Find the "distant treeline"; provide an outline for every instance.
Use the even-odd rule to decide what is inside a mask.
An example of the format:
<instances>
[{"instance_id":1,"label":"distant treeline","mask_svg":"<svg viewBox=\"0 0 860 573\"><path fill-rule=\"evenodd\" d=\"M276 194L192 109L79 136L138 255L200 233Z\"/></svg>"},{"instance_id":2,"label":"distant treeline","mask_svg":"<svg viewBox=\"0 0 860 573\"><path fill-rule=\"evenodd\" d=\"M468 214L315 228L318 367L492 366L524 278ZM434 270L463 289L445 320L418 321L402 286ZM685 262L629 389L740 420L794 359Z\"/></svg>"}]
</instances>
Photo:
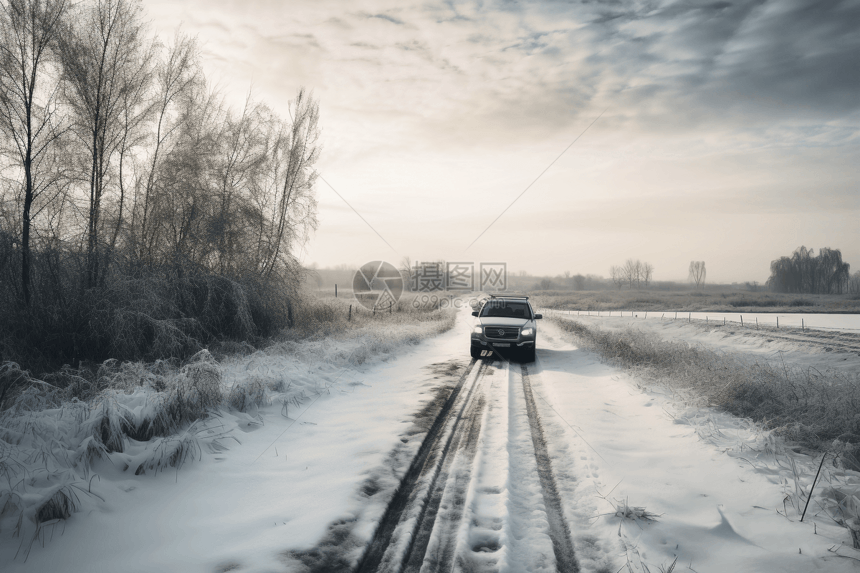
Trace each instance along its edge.
<instances>
[{"instance_id":1,"label":"distant treeline","mask_svg":"<svg viewBox=\"0 0 860 573\"><path fill-rule=\"evenodd\" d=\"M850 279L850 265L842 260L841 250L837 249L821 248L817 257L812 249L801 246L789 257L784 256L771 262L771 275L767 282L768 288L774 292L820 294L842 294L848 291Z\"/></svg>"},{"instance_id":2,"label":"distant treeline","mask_svg":"<svg viewBox=\"0 0 860 573\"><path fill-rule=\"evenodd\" d=\"M303 272L293 255L317 225L314 187L318 154L318 105L311 95L299 89L285 119L249 95L240 109L231 108L203 75L196 40L179 33L163 44L147 26L139 0L0 0L0 295L0 360L17 360L39 369L85 360L182 356L209 339L262 336L288 324Z\"/></svg>"}]
</instances>

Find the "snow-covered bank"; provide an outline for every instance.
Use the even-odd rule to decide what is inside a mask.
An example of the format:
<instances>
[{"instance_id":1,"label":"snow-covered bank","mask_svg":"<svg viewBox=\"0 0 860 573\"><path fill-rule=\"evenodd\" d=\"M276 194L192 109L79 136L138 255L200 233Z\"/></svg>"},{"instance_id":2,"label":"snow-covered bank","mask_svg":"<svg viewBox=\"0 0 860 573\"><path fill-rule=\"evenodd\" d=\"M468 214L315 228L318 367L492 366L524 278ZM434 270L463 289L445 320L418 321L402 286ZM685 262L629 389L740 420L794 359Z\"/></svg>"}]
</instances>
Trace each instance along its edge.
<instances>
[{"instance_id":1,"label":"snow-covered bank","mask_svg":"<svg viewBox=\"0 0 860 573\"><path fill-rule=\"evenodd\" d=\"M577 347L559 327L541 320L537 362L525 366L484 359L472 368L456 410L462 413L462 433L455 434L452 413L449 439L449 468L440 480L439 529L434 526L427 547L456 551L458 570L510 571L555 570L555 543L547 510L547 487L538 471L550 469L581 570L613 573L627 563L634 572L668 570L677 557L675 571L851 571L860 554L852 549L849 533L832 519L851 498L834 495L857 482L858 474L827 467L819 482L803 524L798 521L819 459L786 449L784 442L749 422L685 400L685 395L643 385L636 376L598 361L597 355ZM313 558L329 548L337 563L356 563L386 510L386 504L423 439L418 418L426 429L436 418L430 405L444 400L468 360L469 318L466 310L453 329L414 345L397 343L355 365L361 340L326 340L250 356L219 365L232 388L283 386L272 405L222 413L195 429L228 449L200 452L181 469L135 475L116 464L117 453L94 463L92 489L101 499L81 494L81 509L66 521L45 526L27 561L12 558L19 544L4 523L0 555L3 571L307 572ZM542 429L538 433L523 379L527 374ZM644 512L657 516L657 520L631 519ZM545 454L537 455L536 441L545 442Z\"/></svg>"},{"instance_id":2,"label":"snow-covered bank","mask_svg":"<svg viewBox=\"0 0 860 573\"><path fill-rule=\"evenodd\" d=\"M303 343L289 343L219 364L209 358L199 361L217 373L221 391L231 403L244 396L244 412L224 408L177 435L138 442L128 438L120 451L107 452L88 430L88 420L104 403L125 418L146 417L159 393L148 386L113 394L93 408L83 403L11 413L3 419L4 432L0 459L3 518L0 522L0 560L4 571L209 571L236 561L253 570L264 570L279 562L281 551L317 541L331 518L343 514L363 472L378 465L398 441L395 428L428 397L422 394L434 382L422 369L434 355L443 361L451 352L431 337L451 328L452 320L354 331L335 338ZM39 510L59 490L73 502L64 520L44 519Z\"/></svg>"},{"instance_id":3,"label":"snow-covered bank","mask_svg":"<svg viewBox=\"0 0 860 573\"><path fill-rule=\"evenodd\" d=\"M851 534L833 519L856 510L856 498L839 496L838 491L856 494L860 487L860 473L829 467L822 474L803 524L799 520L820 459L792 451L779 439L746 420L686 402L683 395L655 385L646 390L634 376L599 362L596 355L577 348L559 328L544 320L537 367L542 384L534 388L543 404L547 431L555 436L557 464L578 479L568 481L565 492L571 521L589 505L595 506L593 534L603 538L620 537L633 571L668 569L677 557L676 571L690 566L694 571L853 571L860 553L852 549ZM624 505L640 508L660 517L654 521L625 519L617 515Z\"/></svg>"}]
</instances>

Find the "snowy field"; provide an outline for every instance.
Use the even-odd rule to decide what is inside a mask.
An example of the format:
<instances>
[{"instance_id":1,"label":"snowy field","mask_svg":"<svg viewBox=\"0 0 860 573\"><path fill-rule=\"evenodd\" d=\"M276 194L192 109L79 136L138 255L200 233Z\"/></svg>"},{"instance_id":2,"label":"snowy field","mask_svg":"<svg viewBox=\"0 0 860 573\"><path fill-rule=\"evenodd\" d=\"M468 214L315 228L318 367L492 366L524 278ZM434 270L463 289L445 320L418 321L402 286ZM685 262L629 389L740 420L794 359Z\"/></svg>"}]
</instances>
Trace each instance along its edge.
<instances>
[{"instance_id":1,"label":"snowy field","mask_svg":"<svg viewBox=\"0 0 860 573\"><path fill-rule=\"evenodd\" d=\"M556 311L547 308L545 312L553 312L570 316L585 317L627 317L654 320L692 320L710 323L735 323L752 328L757 327L805 328L823 330L834 330L860 333L860 314L779 313L678 312L640 311L633 310L615 311Z\"/></svg>"},{"instance_id":2,"label":"snowy field","mask_svg":"<svg viewBox=\"0 0 860 573\"><path fill-rule=\"evenodd\" d=\"M796 452L748 422L705 408L687 406L682 397L640 387L637 380L578 348L554 325L541 322L536 363L525 367L502 360L479 359L470 370L467 349L472 319L465 310L452 330L430 339L368 354L359 367L344 358L362 347L356 341L297 344L281 356L255 355L222 365L227 384L238 385L255 376L282 377L297 392L249 414L225 413L204 424L225 437L178 469L133 476L112 458L99 462L80 496L81 508L70 519L45 526L24 559L21 537L12 537L14 525L0 520L0 564L4 573L33 571L226 572L308 571L306 563L294 557L315 547L341 524L349 524L349 538L358 543L343 548L346 561L353 564L370 538L423 436L415 431L416 413L443 394L459 375L463 387L451 426L439 431L451 444L460 421L462 438L443 470L437 521L428 533L423 571L433 571L432 548L451 552L454 570L505 571L562 571L558 548L559 518L565 521L577 564L585 571L665 571L728 572L858 571L860 553L852 549L850 534L831 519L839 509L830 487L860 487L860 475L826 467L803 523L799 519L819 460ZM744 351L750 344L735 334L704 335L688 323L660 331L680 337L697 335L730 351ZM406 543L398 534L413 518L407 508L390 544ZM840 360L842 352L811 352L820 362ZM548 496L544 472L550 465L557 492ZM765 338L752 344L776 352ZM541 469L541 447L549 460Z\"/></svg>"},{"instance_id":3,"label":"snowy field","mask_svg":"<svg viewBox=\"0 0 860 573\"><path fill-rule=\"evenodd\" d=\"M724 324L710 315L710 321L662 318L648 314L647 318L641 313L626 313L621 317L616 311L610 316L606 313L597 314L554 312L552 316L579 321L584 324L608 330L621 330L629 328L653 334L662 339L700 345L719 352L731 352L775 363L785 363L803 367L832 368L843 370L860 370L860 332L834 329L823 330L794 327L777 328L759 323L760 327L741 325L739 321L728 321ZM853 315L827 315L836 317Z\"/></svg>"}]
</instances>

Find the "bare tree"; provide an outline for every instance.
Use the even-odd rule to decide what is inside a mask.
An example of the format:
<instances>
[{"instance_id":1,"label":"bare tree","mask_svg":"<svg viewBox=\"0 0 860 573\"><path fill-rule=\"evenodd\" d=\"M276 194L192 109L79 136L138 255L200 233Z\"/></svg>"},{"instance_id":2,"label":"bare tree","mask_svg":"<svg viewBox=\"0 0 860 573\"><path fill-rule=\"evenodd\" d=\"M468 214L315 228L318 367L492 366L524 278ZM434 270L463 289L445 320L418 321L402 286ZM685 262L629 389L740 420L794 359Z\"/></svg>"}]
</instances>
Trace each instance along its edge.
<instances>
[{"instance_id":1,"label":"bare tree","mask_svg":"<svg viewBox=\"0 0 860 573\"><path fill-rule=\"evenodd\" d=\"M618 266L612 266L610 269L610 276L612 281L616 286L620 290L623 286L626 280L625 276L625 272L623 268Z\"/></svg>"},{"instance_id":2,"label":"bare tree","mask_svg":"<svg viewBox=\"0 0 860 573\"><path fill-rule=\"evenodd\" d=\"M626 283L631 289L636 288L648 287L652 279L653 273L653 265L638 259L628 259L622 267L613 266L610 270L610 275L613 283L620 289Z\"/></svg>"},{"instance_id":3,"label":"bare tree","mask_svg":"<svg viewBox=\"0 0 860 573\"><path fill-rule=\"evenodd\" d=\"M860 294L860 271L856 271L851 277L848 282L846 290L848 294L856 295Z\"/></svg>"},{"instance_id":4,"label":"bare tree","mask_svg":"<svg viewBox=\"0 0 860 573\"><path fill-rule=\"evenodd\" d=\"M128 92L139 91L141 82L148 81L152 50L144 34L140 3L136 0L96 0L91 4L81 5L75 13L74 22L60 36L60 52L65 77L69 87L67 99L76 117L76 132L87 150L89 187L86 248L86 285L93 288L98 282L103 203L113 156L121 146L125 132L122 116L128 105L143 105L141 101L129 101Z\"/></svg>"},{"instance_id":5,"label":"bare tree","mask_svg":"<svg viewBox=\"0 0 860 573\"><path fill-rule=\"evenodd\" d=\"M214 164L215 187L212 191L216 199L213 216L209 220L208 236L214 241L216 272L223 275L234 275L248 262L237 257L237 247L250 239L249 233L265 222L260 220L261 212L251 206L256 177L264 167L268 151L268 143L264 130L265 122L261 117L266 111L264 107L254 102L249 93L241 113L237 116L228 113L222 130L217 135L218 149Z\"/></svg>"},{"instance_id":6,"label":"bare tree","mask_svg":"<svg viewBox=\"0 0 860 573\"><path fill-rule=\"evenodd\" d=\"M145 237L147 242L137 250L148 258L183 260L199 268L214 268L217 237L213 232L212 219L218 216L217 172L227 112L217 91L210 90L201 79L190 87L187 95L182 97L176 120L177 141L159 164L156 188L157 198L153 203L145 236L140 230L142 199L136 195L132 229L137 241Z\"/></svg>"},{"instance_id":7,"label":"bare tree","mask_svg":"<svg viewBox=\"0 0 860 573\"><path fill-rule=\"evenodd\" d=\"M625 278L630 288L639 288L642 277L642 263L637 259L628 259L622 268L624 273Z\"/></svg>"},{"instance_id":8,"label":"bare tree","mask_svg":"<svg viewBox=\"0 0 860 573\"><path fill-rule=\"evenodd\" d=\"M55 148L65 129L64 121L57 113L57 98L59 86L56 75L50 71L50 50L56 39L66 8L66 0L9 0L0 4L0 131L5 137L8 148L2 151L12 155L21 179L21 285L25 305L29 306L31 297L31 229L34 216L33 206L50 188L59 189L55 176L57 172L50 164L56 161Z\"/></svg>"},{"instance_id":9,"label":"bare tree","mask_svg":"<svg viewBox=\"0 0 860 573\"><path fill-rule=\"evenodd\" d=\"M199 66L197 45L194 39L177 32L172 44L160 49L161 57L153 69L156 91L152 108L155 131L151 136L148 160L142 174L135 187L136 191L133 229L139 258L146 260L152 260L153 250L160 237L158 222L164 220L153 213L157 208L157 192L170 186L161 182L166 173L163 167L164 160L181 141L183 122L191 121L195 114L183 113L183 107L193 103L187 100L193 94L202 77ZM171 209L175 202L163 196L162 209ZM172 219L175 212L171 211L168 219Z\"/></svg>"},{"instance_id":10,"label":"bare tree","mask_svg":"<svg viewBox=\"0 0 860 573\"><path fill-rule=\"evenodd\" d=\"M689 268L689 280L694 283L696 288L704 288L706 277L706 269L704 261L691 261Z\"/></svg>"},{"instance_id":11,"label":"bare tree","mask_svg":"<svg viewBox=\"0 0 860 573\"><path fill-rule=\"evenodd\" d=\"M642 263L641 269L642 271L642 280L646 289L652 280L653 272L654 269L652 264L645 262L647 263Z\"/></svg>"},{"instance_id":12,"label":"bare tree","mask_svg":"<svg viewBox=\"0 0 860 573\"><path fill-rule=\"evenodd\" d=\"M319 116L318 103L301 88L290 108L291 124L277 136L273 146L273 164L275 168L275 179L279 184L271 201L275 208L271 216L270 241L274 248L262 271L267 275L271 273L282 251L288 253L292 247L303 246L309 237L309 232L317 228L316 205L313 189L317 176L314 166L319 157L320 149L318 145L319 131L318 124Z\"/></svg>"},{"instance_id":13,"label":"bare tree","mask_svg":"<svg viewBox=\"0 0 860 573\"><path fill-rule=\"evenodd\" d=\"M402 257L399 270L404 282L404 290L409 290L407 291L415 290L413 283L413 273L415 272L412 267L414 263L409 255ZM417 276L415 281L417 284Z\"/></svg>"}]
</instances>

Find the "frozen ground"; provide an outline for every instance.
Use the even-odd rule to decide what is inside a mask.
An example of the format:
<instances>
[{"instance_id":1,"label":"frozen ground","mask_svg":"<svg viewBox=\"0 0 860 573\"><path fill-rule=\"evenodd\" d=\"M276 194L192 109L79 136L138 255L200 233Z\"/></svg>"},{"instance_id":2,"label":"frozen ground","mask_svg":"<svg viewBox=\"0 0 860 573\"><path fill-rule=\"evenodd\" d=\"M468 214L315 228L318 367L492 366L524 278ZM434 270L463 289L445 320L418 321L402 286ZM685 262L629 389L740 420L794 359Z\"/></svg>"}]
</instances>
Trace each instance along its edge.
<instances>
[{"instance_id":1,"label":"frozen ground","mask_svg":"<svg viewBox=\"0 0 860 573\"><path fill-rule=\"evenodd\" d=\"M798 519L818 461L796 453L747 422L707 409L688 407L679 397L641 389L636 380L577 348L552 324L541 324L537 362L525 367L489 357L470 364L466 352L471 321L465 311L452 331L351 367L339 357L349 348L296 347L289 358L256 357L229 364L227 379L234 384L265 369L304 387L306 399L261 408L257 416L225 414L207 424L238 439L221 452L206 451L180 470L135 476L106 461L94 469L93 491L103 499L82 495L82 509L65 522L46 527L25 562L17 552L22 540L0 530L0 562L4 571L163 571L172 572L345 570L354 565L373 570L360 556L371 539L375 544L379 570L394 570L404 558L404 570L521 571L570 571L667 570L677 558L676 571L855 571L860 562L847 530L833 523L834 501L827 493L831 483L857 483L858 475L829 469L817 488L804 523ZM713 335L676 326L659 326L665 336L700 336L704 343L742 351L750 344L765 356L783 342ZM807 355L826 362L842 353L812 350ZM402 498L403 506L395 512L386 502ZM785 355L803 351L800 346L785 348Z\"/></svg>"}]
</instances>

